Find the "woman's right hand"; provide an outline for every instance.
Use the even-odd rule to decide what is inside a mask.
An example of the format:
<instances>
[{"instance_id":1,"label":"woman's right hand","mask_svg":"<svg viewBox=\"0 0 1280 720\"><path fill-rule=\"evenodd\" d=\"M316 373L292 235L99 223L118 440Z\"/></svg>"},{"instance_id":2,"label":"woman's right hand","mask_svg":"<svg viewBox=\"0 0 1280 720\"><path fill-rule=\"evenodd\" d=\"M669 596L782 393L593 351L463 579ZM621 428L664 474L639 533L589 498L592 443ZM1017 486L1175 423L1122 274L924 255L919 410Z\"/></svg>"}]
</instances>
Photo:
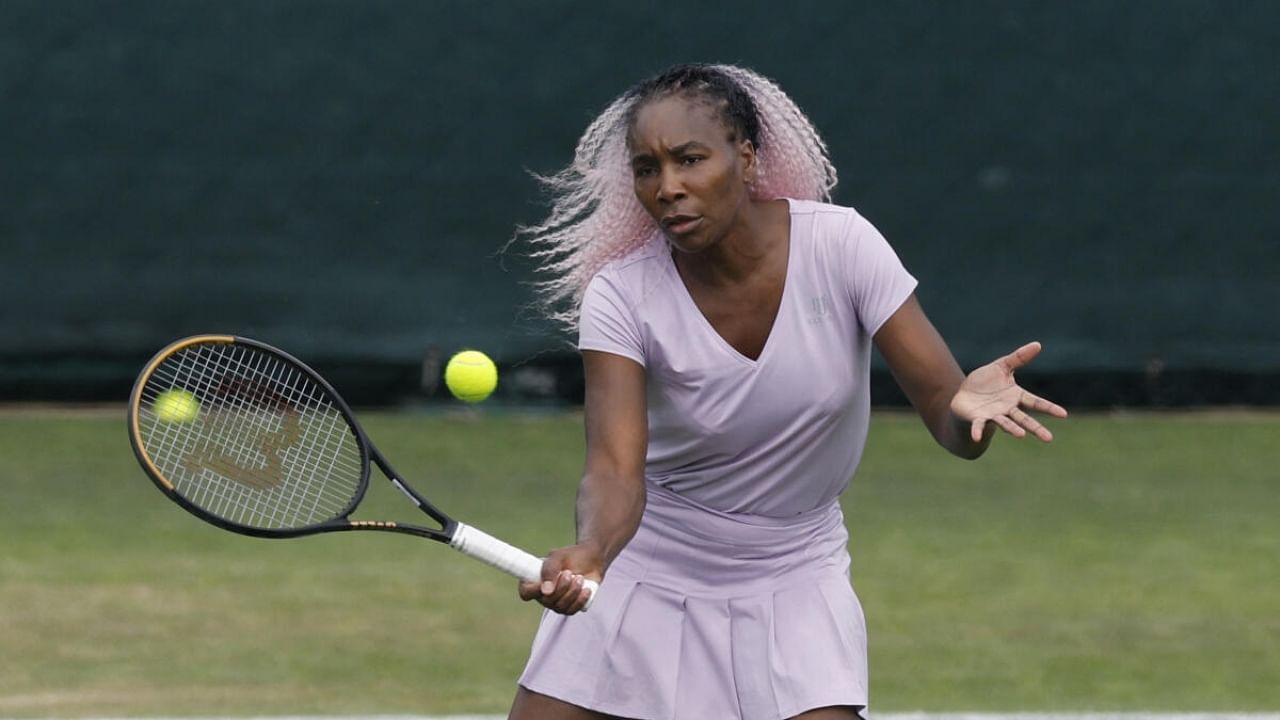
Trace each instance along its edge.
<instances>
[{"instance_id":1,"label":"woman's right hand","mask_svg":"<svg viewBox=\"0 0 1280 720\"><path fill-rule=\"evenodd\" d=\"M584 579L591 579L598 583L603 579L602 563L598 553L582 545L574 545L551 551L543 561L541 581L524 581L519 584L519 595L523 601L536 600L545 607L560 614L572 615L583 610L591 597L591 590L584 588Z\"/></svg>"}]
</instances>

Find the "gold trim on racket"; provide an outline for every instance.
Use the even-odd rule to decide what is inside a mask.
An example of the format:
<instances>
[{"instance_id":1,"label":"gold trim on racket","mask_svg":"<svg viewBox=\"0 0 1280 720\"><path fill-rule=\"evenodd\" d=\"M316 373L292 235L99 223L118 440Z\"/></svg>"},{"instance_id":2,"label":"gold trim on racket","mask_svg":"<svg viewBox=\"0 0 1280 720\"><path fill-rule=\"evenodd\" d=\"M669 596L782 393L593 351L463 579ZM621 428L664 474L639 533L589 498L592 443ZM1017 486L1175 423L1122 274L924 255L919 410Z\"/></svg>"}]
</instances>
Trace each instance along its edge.
<instances>
[{"instance_id":1,"label":"gold trim on racket","mask_svg":"<svg viewBox=\"0 0 1280 720\"><path fill-rule=\"evenodd\" d=\"M213 343L234 344L236 339L232 336L222 335L199 335L177 341L165 347L144 367L131 393L129 418L131 437L136 439L141 437L140 421L141 397L147 382L158 367L172 356L189 347L200 344ZM138 455L149 475L164 485L169 492L175 491L173 484L159 469L142 443L136 441L134 445Z\"/></svg>"}]
</instances>

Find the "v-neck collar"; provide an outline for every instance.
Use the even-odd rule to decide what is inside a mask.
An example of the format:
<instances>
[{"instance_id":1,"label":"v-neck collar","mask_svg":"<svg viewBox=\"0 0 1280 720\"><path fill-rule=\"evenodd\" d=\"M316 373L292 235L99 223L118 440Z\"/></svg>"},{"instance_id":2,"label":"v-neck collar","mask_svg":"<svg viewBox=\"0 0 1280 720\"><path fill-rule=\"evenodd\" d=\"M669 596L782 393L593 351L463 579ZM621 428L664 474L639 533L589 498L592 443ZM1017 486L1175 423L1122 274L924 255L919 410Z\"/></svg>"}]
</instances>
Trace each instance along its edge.
<instances>
[{"instance_id":1,"label":"v-neck collar","mask_svg":"<svg viewBox=\"0 0 1280 720\"><path fill-rule=\"evenodd\" d=\"M717 331L693 298L677 268L670 247L665 248L663 253L668 270L681 295L685 310L697 316L703 329L731 356L751 368L756 368L764 362L777 342L776 338L779 322L788 304L796 255L794 236L795 225L793 208L790 199L783 198L787 205L788 212L787 251L787 265L784 273L783 288L778 308L759 356L754 359L747 356L736 348Z\"/></svg>"}]
</instances>

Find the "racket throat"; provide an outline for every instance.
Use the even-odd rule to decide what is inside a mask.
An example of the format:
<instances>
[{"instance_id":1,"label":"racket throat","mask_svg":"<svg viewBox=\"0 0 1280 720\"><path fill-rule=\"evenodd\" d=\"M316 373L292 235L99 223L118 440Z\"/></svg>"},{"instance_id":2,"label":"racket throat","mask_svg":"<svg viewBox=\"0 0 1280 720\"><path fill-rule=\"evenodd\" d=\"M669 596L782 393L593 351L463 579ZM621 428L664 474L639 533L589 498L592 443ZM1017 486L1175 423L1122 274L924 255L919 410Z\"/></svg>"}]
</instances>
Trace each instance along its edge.
<instances>
[{"instance_id":1,"label":"racket throat","mask_svg":"<svg viewBox=\"0 0 1280 720\"><path fill-rule=\"evenodd\" d=\"M444 536L451 538L455 535L458 523L446 515L394 475L389 475L390 482L397 488L421 510L441 524L441 531Z\"/></svg>"}]
</instances>

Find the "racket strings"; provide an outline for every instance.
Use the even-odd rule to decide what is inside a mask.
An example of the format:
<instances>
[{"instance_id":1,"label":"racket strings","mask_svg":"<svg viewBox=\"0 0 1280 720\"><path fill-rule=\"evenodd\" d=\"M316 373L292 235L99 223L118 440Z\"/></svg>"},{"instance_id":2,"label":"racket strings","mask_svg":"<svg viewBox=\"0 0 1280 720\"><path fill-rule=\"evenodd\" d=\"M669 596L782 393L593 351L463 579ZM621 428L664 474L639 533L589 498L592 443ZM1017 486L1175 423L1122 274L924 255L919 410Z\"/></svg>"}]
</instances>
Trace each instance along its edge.
<instances>
[{"instance_id":1,"label":"racket strings","mask_svg":"<svg viewBox=\"0 0 1280 720\"><path fill-rule=\"evenodd\" d=\"M216 516L244 526L267 529L287 529L313 525L343 515L361 490L365 454L346 418L319 384L291 363L272 354L241 345L210 343L185 347L156 366L143 388L138 418L140 441L158 470L185 499ZM173 391L190 393L199 411L194 418L166 418L157 409L164 395Z\"/></svg>"}]
</instances>

